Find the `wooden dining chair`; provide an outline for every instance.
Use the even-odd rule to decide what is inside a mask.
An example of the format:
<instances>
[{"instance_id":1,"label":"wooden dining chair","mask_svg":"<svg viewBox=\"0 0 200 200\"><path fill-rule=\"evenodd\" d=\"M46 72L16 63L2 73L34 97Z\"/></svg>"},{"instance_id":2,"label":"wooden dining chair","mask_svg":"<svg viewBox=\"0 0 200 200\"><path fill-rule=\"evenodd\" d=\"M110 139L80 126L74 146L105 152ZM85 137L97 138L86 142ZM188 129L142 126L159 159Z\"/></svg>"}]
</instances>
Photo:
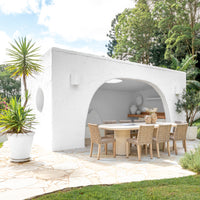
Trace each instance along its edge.
<instances>
[{"instance_id":1,"label":"wooden dining chair","mask_svg":"<svg viewBox=\"0 0 200 200\"><path fill-rule=\"evenodd\" d=\"M130 134L131 139L133 137L137 137L137 132L138 134L137 130L132 130L131 129ZM132 120L119 120L120 123L132 123Z\"/></svg>"},{"instance_id":2,"label":"wooden dining chair","mask_svg":"<svg viewBox=\"0 0 200 200\"><path fill-rule=\"evenodd\" d=\"M163 143L163 152L165 149L165 144L167 141L168 156L170 156L170 148L169 141L170 135L171 125L159 125L157 131L156 130L156 135L157 136L153 137L153 141L157 142L156 143L157 157L160 158L159 145L161 143Z\"/></svg>"},{"instance_id":3,"label":"wooden dining chair","mask_svg":"<svg viewBox=\"0 0 200 200\"><path fill-rule=\"evenodd\" d=\"M188 125L187 123L179 123L181 124L177 124L175 128L173 133L171 133L170 138L173 142L173 150L175 150L175 154L177 155L178 154L177 150L177 146L176 141L178 141L182 140L184 151L185 149L185 153L187 151L186 144L186 136Z\"/></svg>"},{"instance_id":4,"label":"wooden dining chair","mask_svg":"<svg viewBox=\"0 0 200 200\"><path fill-rule=\"evenodd\" d=\"M119 123L132 123L132 120L119 120Z\"/></svg>"},{"instance_id":5,"label":"wooden dining chair","mask_svg":"<svg viewBox=\"0 0 200 200\"><path fill-rule=\"evenodd\" d=\"M112 137L102 137L100 136L100 132L97 124L92 124L88 123L89 131L90 129L91 139L91 144L90 153L90 157L92 157L93 148L93 144L98 144L98 153L97 158L99 161L100 157L101 149L101 145L104 144L106 145L105 152L107 156L107 144L109 143L113 143L113 157L116 157L116 140Z\"/></svg>"},{"instance_id":6,"label":"wooden dining chair","mask_svg":"<svg viewBox=\"0 0 200 200\"><path fill-rule=\"evenodd\" d=\"M114 137L114 131L112 130L106 130L105 128L104 132L104 136L110 137ZM118 122L115 120L107 120L102 122L104 123L102 124L114 124Z\"/></svg>"},{"instance_id":7,"label":"wooden dining chair","mask_svg":"<svg viewBox=\"0 0 200 200\"><path fill-rule=\"evenodd\" d=\"M137 138L131 138L127 139L126 146L126 155L128 159L129 153L130 144L134 144L137 145L138 160L141 161L141 156L142 146L145 145L145 152L147 156L147 145L151 146L150 147L150 154L151 158L153 158L152 145L152 139L154 130L154 126L152 125L141 125L139 129Z\"/></svg>"},{"instance_id":8,"label":"wooden dining chair","mask_svg":"<svg viewBox=\"0 0 200 200\"><path fill-rule=\"evenodd\" d=\"M133 123L140 123L145 122L145 119L135 119L134 118Z\"/></svg>"}]
</instances>

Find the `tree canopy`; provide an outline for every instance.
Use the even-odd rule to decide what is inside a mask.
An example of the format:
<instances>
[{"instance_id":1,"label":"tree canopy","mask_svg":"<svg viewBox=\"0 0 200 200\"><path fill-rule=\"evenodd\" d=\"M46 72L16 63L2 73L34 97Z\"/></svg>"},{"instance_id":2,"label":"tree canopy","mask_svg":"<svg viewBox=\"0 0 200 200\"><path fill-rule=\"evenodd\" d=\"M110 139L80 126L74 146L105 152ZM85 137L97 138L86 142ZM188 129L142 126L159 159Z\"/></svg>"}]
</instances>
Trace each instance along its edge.
<instances>
[{"instance_id":1,"label":"tree canopy","mask_svg":"<svg viewBox=\"0 0 200 200\"><path fill-rule=\"evenodd\" d=\"M11 74L5 68L8 66L4 65L0 65L0 96L3 98L10 99L12 96L16 96L18 99L20 96L21 84L20 80L14 79L15 78L10 78Z\"/></svg>"},{"instance_id":2,"label":"tree canopy","mask_svg":"<svg viewBox=\"0 0 200 200\"><path fill-rule=\"evenodd\" d=\"M191 83L195 87L199 89L200 73L199 74L200 64L200 8L200 0L167 0L163 1L151 0L135 0L135 8L126 9L120 14L118 14L112 24L112 28L108 36L110 39L108 47L108 55L115 58L123 60L127 60L140 63L165 67L178 70L183 70L187 72L187 81ZM179 63L185 62L183 61L188 59L190 56L194 62L187 70L184 68L178 67L174 61L176 58Z\"/></svg>"},{"instance_id":3,"label":"tree canopy","mask_svg":"<svg viewBox=\"0 0 200 200\"><path fill-rule=\"evenodd\" d=\"M136 61L137 62L149 64L150 62L150 49L153 43L153 38L155 30L155 24L153 19L148 5L146 1L147 0L139 0L134 9L125 9L118 17L118 22L115 27L115 33L116 45L114 48L114 52L113 57L118 58L124 60Z\"/></svg>"}]
</instances>

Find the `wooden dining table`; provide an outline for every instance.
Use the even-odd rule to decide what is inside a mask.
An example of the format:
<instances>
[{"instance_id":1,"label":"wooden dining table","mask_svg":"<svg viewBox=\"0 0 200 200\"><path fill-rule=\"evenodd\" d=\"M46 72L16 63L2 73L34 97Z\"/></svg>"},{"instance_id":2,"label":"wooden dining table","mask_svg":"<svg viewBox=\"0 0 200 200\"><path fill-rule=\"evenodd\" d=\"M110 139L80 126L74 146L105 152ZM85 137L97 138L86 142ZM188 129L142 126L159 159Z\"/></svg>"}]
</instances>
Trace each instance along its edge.
<instances>
[{"instance_id":1,"label":"wooden dining table","mask_svg":"<svg viewBox=\"0 0 200 200\"><path fill-rule=\"evenodd\" d=\"M126 123L108 124L102 124L98 126L101 129L109 130L113 130L114 132L114 137L116 140L116 154L119 155L126 155L126 142L129 137L130 139L130 134L131 130L139 130L140 126L143 125L147 125L151 126L154 125L154 128L157 129L159 125L165 125L163 124L175 126L177 125L175 123L167 122L158 122L155 124L147 124L143 122L141 123Z\"/></svg>"}]
</instances>

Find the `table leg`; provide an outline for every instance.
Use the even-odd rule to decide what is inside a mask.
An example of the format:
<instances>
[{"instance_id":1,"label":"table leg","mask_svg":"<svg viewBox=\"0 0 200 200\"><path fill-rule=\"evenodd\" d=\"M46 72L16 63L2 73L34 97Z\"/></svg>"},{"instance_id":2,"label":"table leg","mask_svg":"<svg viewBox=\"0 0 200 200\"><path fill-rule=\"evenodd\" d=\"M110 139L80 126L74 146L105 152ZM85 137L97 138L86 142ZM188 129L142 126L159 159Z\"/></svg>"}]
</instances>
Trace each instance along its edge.
<instances>
[{"instance_id":1,"label":"table leg","mask_svg":"<svg viewBox=\"0 0 200 200\"><path fill-rule=\"evenodd\" d=\"M130 139L130 130L115 130L114 133L114 137L116 140L116 154L119 155L126 155L126 142L129 137ZM129 150L130 152L130 147Z\"/></svg>"}]
</instances>

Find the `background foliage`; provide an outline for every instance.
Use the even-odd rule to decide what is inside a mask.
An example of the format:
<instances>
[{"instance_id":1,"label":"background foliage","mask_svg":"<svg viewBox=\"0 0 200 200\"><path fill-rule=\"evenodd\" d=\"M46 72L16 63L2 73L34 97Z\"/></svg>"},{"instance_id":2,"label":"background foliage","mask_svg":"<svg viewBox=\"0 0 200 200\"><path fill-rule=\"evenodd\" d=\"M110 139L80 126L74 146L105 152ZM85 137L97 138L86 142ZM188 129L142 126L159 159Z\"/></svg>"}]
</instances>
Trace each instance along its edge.
<instances>
[{"instance_id":1,"label":"background foliage","mask_svg":"<svg viewBox=\"0 0 200 200\"><path fill-rule=\"evenodd\" d=\"M108 50L108 55L115 58L125 60L164 67L180 70L174 66L173 58L176 58L180 62L188 56L197 61L193 67L196 71L195 67L199 69L200 62L199 64L200 57L199 53L200 47L200 4L199 0L167 0L163 1L151 0L135 0L135 7L133 8L125 9L122 13L117 15L113 20L111 25L111 29L108 35L110 39L107 46ZM195 80L200 81L200 76L197 72Z\"/></svg>"},{"instance_id":2,"label":"background foliage","mask_svg":"<svg viewBox=\"0 0 200 200\"><path fill-rule=\"evenodd\" d=\"M7 66L5 65L0 65L0 96L3 98L9 99L13 96L16 96L18 98L20 97L21 83L19 79L15 79L10 77L12 75L6 69Z\"/></svg>"}]
</instances>

